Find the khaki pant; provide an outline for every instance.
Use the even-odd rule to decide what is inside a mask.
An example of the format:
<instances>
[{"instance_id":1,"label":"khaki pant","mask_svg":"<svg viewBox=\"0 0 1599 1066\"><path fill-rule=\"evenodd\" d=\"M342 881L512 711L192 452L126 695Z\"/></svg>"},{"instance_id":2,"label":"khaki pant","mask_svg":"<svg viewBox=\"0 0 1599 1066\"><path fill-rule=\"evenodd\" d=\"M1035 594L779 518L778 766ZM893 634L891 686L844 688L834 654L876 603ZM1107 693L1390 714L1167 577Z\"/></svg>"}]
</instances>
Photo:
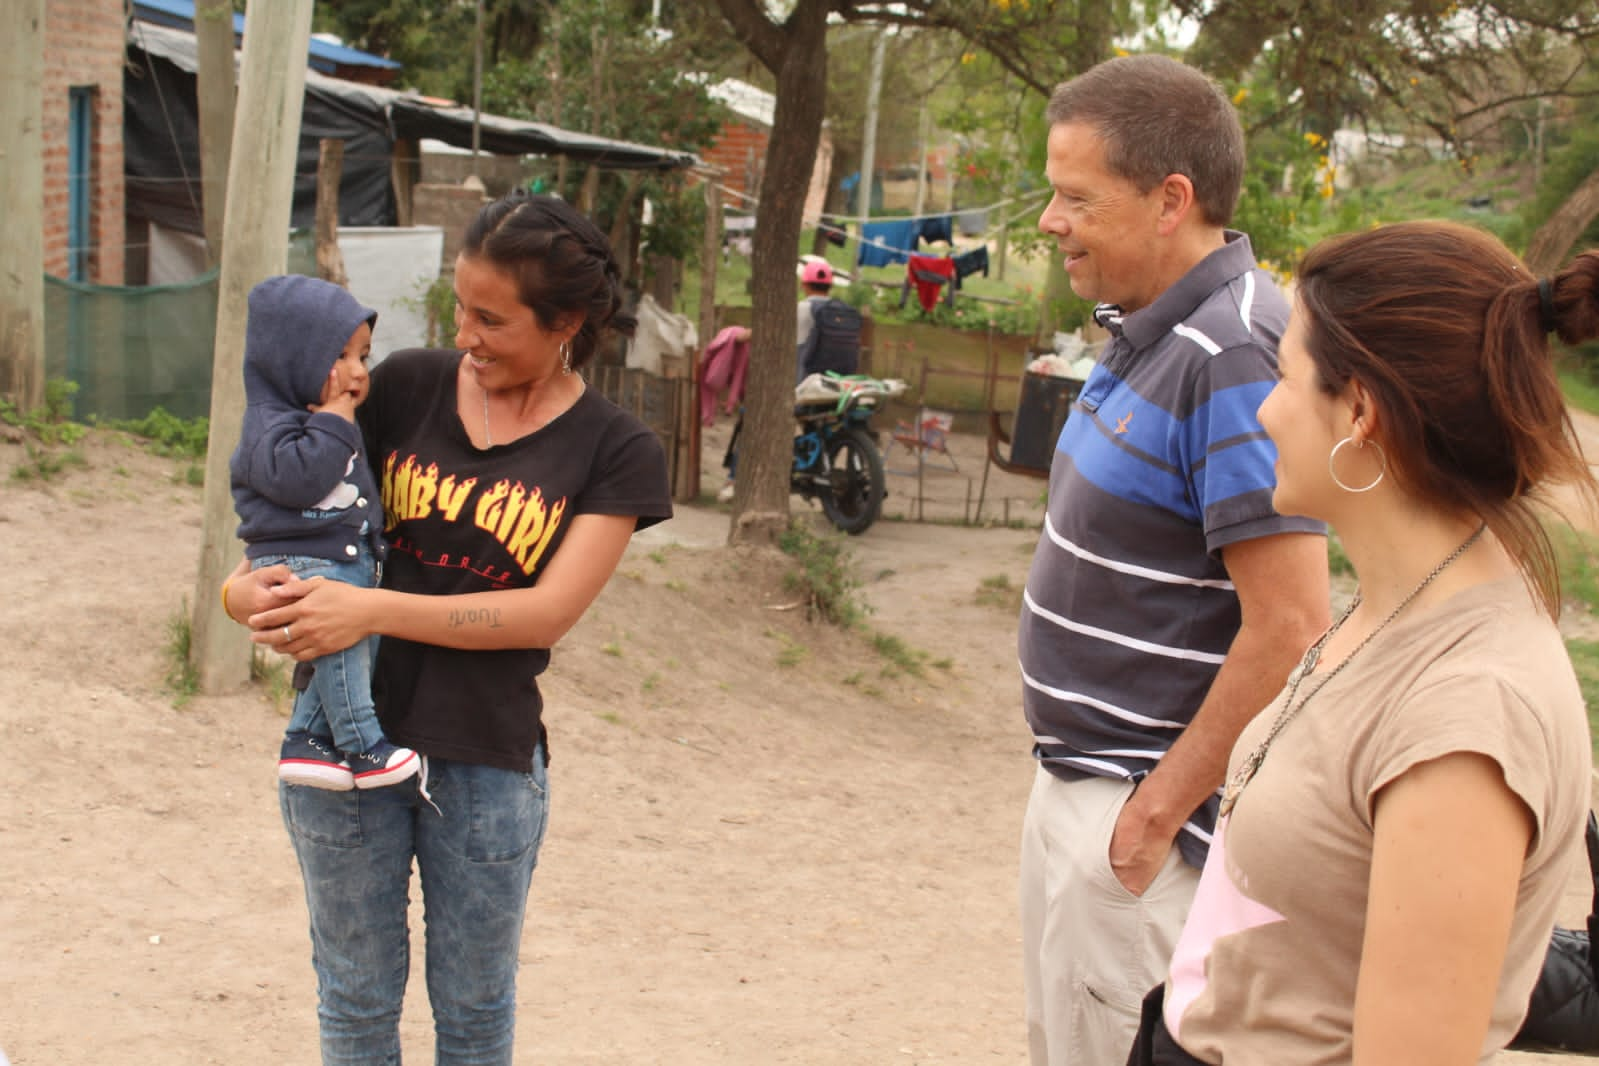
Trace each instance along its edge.
<instances>
[{"instance_id":1,"label":"khaki pant","mask_svg":"<svg viewBox=\"0 0 1599 1066\"><path fill-rule=\"evenodd\" d=\"M1164 980L1170 957L1197 886L1199 871L1184 863L1174 846L1157 878L1140 898L1132 895L1115 878L1108 861L1109 841L1118 815L1134 786L1123 779L1099 778L1066 781L1039 766L1025 816L1020 865L1020 899L1029 1044L1032 1066L1123 1066L1138 1026L1141 1001L1150 988Z\"/></svg>"}]
</instances>

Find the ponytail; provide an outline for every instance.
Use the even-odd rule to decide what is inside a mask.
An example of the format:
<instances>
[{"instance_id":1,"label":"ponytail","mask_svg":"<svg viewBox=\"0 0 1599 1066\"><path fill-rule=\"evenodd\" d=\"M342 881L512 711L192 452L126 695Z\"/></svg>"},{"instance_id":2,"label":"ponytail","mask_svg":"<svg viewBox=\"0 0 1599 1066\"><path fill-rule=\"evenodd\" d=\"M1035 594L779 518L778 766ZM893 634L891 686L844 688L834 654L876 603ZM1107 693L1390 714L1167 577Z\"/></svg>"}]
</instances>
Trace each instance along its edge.
<instances>
[{"instance_id":1,"label":"ponytail","mask_svg":"<svg viewBox=\"0 0 1599 1066\"><path fill-rule=\"evenodd\" d=\"M1381 434L1393 477L1405 490L1442 509L1474 514L1486 523L1514 559L1552 617L1559 612L1558 568L1534 500L1551 484L1573 484L1590 505L1598 492L1579 445L1554 370L1546 318L1561 338L1572 343L1599 335L1599 253L1587 253L1550 281L1545 299L1539 282L1496 238L1469 227L1447 222L1411 222L1333 238L1310 250L1300 268L1297 295L1305 316L1307 348L1326 390L1336 394L1357 379L1372 393L1383 414Z\"/></svg>"}]
</instances>

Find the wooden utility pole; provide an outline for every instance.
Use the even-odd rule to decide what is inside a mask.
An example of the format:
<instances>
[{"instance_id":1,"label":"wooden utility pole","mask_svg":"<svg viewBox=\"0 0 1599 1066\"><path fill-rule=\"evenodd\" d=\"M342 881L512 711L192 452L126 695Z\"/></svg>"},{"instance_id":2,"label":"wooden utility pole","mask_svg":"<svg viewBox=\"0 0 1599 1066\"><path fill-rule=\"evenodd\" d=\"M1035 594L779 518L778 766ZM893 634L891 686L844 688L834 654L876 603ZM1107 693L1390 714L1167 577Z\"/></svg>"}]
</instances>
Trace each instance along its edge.
<instances>
[{"instance_id":1,"label":"wooden utility pole","mask_svg":"<svg viewBox=\"0 0 1599 1066\"><path fill-rule=\"evenodd\" d=\"M861 230L860 236L864 243L864 228L872 213L872 198L876 158L876 141L886 42L886 32L879 27L873 42L867 95L860 178L857 188L857 213Z\"/></svg>"},{"instance_id":2,"label":"wooden utility pole","mask_svg":"<svg viewBox=\"0 0 1599 1066\"><path fill-rule=\"evenodd\" d=\"M721 192L718 183L723 175L719 169L705 174L703 187L705 207L705 226L702 245L700 290L698 313L698 333L701 346L709 345L716 331L716 286L721 254L723 222Z\"/></svg>"},{"instance_id":3,"label":"wooden utility pole","mask_svg":"<svg viewBox=\"0 0 1599 1066\"><path fill-rule=\"evenodd\" d=\"M348 289L348 279L338 241L340 187L342 178L343 142L333 138L322 138L319 142L319 155L315 223L315 254L318 276L326 281Z\"/></svg>"},{"instance_id":4,"label":"wooden utility pole","mask_svg":"<svg viewBox=\"0 0 1599 1066\"><path fill-rule=\"evenodd\" d=\"M236 524L230 488L229 458L237 442L243 414L242 358L249 290L262 279L285 271L313 0L254 0L247 9L237 114L233 137L234 166L229 169L212 381L203 532L192 624L192 653L203 691L214 694L248 680L251 648L246 630L226 617L216 591L243 553L233 534Z\"/></svg>"},{"instance_id":5,"label":"wooden utility pole","mask_svg":"<svg viewBox=\"0 0 1599 1066\"><path fill-rule=\"evenodd\" d=\"M25 411L43 403L45 376L44 324L43 173L43 67L45 0L7 0L0 15L0 174L0 218L5 218L6 235L0 242L0 393Z\"/></svg>"},{"instance_id":6,"label":"wooden utility pole","mask_svg":"<svg viewBox=\"0 0 1599 1066\"><path fill-rule=\"evenodd\" d=\"M215 268L221 262L225 203L234 118L236 72L232 6L229 0L197 0L195 14L198 66L197 81L203 222L208 264Z\"/></svg>"}]
</instances>

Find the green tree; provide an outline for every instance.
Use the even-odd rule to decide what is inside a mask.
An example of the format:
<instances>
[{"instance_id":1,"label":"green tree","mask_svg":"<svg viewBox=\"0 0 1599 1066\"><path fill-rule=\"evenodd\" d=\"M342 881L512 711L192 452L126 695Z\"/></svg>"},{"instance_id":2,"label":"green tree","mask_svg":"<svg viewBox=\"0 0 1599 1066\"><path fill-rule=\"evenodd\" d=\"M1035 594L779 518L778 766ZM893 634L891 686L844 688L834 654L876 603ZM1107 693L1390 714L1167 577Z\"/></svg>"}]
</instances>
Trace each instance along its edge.
<instances>
[{"instance_id":1,"label":"green tree","mask_svg":"<svg viewBox=\"0 0 1599 1066\"><path fill-rule=\"evenodd\" d=\"M1534 197L1524 209L1521 222L1529 234L1525 252L1528 266L1539 274L1549 273L1559 267L1574 250L1599 244L1599 161L1599 95L1583 98L1569 107L1562 121L1551 123L1549 157ZM1588 74L1587 83L1599 90L1599 70Z\"/></svg>"},{"instance_id":2,"label":"green tree","mask_svg":"<svg viewBox=\"0 0 1599 1066\"><path fill-rule=\"evenodd\" d=\"M710 144L720 130L723 108L711 101L699 80L682 75L718 61L728 45L690 31L652 32L634 4L612 0L554 0L544 5L544 33L527 57L504 59L485 72L482 101L487 111L616 139L667 146L697 153ZM697 256L696 234L689 228L701 224L703 215L688 205L681 173L654 175L644 171L613 172L594 165L572 175L565 159L556 159L546 177L553 190L577 203L608 230L620 257L629 270L637 247L647 240L654 256L682 252L686 260ZM637 224L640 201L647 196L658 208L648 234Z\"/></svg>"},{"instance_id":3,"label":"green tree","mask_svg":"<svg viewBox=\"0 0 1599 1066\"><path fill-rule=\"evenodd\" d=\"M334 33L351 46L402 63L402 82L427 94L459 99L470 99L473 57L474 11L473 3L451 2L439 3L434 0L326 0L315 7L313 30Z\"/></svg>"},{"instance_id":4,"label":"green tree","mask_svg":"<svg viewBox=\"0 0 1599 1066\"><path fill-rule=\"evenodd\" d=\"M1294 95L1284 97L1280 120L1324 136L1349 122L1422 129L1470 158L1470 141L1497 125L1505 106L1528 99L1582 94L1576 82L1599 49L1599 10L1591 0L1377 0L1355 4L1345 0L1173 0L1176 10L1201 24L1189 60L1225 81L1239 81L1258 72L1276 85L1294 87Z\"/></svg>"}]
</instances>

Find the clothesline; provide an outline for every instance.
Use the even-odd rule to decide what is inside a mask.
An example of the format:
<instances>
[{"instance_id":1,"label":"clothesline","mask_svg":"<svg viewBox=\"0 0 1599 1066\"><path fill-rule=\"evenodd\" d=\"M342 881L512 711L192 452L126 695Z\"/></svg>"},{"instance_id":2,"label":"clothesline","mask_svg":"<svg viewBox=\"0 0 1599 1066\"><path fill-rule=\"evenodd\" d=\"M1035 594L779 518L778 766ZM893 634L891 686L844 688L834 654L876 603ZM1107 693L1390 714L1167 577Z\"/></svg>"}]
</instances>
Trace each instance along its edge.
<instances>
[{"instance_id":1,"label":"clothesline","mask_svg":"<svg viewBox=\"0 0 1599 1066\"><path fill-rule=\"evenodd\" d=\"M901 222L918 221L949 216L980 213L989 213L1017 202L1034 203L1042 200L1049 195L1048 191L1039 191L1034 193L1011 196L991 204L974 207L963 207L958 209L914 216L869 216L862 219L859 215L840 218L842 222L862 222L866 224L893 221ZM758 209L759 201L757 197L725 185L717 184L716 188L724 194L747 203L752 211ZM993 232L996 227L991 227L985 234Z\"/></svg>"}]
</instances>

